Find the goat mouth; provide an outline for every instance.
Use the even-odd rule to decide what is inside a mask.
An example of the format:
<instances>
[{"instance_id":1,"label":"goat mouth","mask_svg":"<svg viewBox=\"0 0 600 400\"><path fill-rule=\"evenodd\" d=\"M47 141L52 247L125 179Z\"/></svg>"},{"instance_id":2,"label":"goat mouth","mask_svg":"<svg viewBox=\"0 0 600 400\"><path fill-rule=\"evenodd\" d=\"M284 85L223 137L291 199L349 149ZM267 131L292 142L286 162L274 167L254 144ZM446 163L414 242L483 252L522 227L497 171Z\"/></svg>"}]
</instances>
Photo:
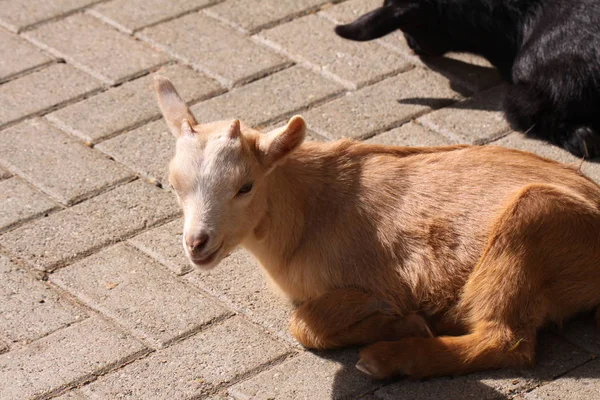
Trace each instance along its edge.
<instances>
[{"instance_id":1,"label":"goat mouth","mask_svg":"<svg viewBox=\"0 0 600 400\"><path fill-rule=\"evenodd\" d=\"M190 256L191 261L195 264L198 265L206 265L212 263L216 258L216 257L222 248L224 243L223 241L215 250L206 256L202 257L198 257Z\"/></svg>"}]
</instances>

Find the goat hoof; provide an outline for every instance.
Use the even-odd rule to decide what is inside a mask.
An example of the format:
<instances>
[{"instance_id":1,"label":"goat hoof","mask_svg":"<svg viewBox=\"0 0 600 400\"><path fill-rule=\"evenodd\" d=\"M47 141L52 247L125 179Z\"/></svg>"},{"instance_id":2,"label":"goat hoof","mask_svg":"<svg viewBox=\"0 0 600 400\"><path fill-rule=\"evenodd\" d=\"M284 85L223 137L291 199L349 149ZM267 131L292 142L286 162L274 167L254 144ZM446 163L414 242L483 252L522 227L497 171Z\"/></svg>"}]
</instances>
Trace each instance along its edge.
<instances>
[{"instance_id":1,"label":"goat hoof","mask_svg":"<svg viewBox=\"0 0 600 400\"><path fill-rule=\"evenodd\" d=\"M395 352L395 342L378 342L362 350L359 355L359 360L356 365L357 369L374 379L379 380L386 379L402 375L410 375L410 371L412 367L412 362L399 362L398 356L403 357Z\"/></svg>"}]
</instances>

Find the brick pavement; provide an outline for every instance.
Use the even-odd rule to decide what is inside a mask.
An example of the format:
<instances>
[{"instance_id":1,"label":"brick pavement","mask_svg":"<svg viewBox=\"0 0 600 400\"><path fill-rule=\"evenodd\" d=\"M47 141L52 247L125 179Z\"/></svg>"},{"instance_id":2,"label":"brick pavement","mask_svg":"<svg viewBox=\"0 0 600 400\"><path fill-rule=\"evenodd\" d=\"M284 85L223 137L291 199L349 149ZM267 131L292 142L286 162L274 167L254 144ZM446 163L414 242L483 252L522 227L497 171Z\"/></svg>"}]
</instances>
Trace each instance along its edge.
<instances>
[{"instance_id":1,"label":"brick pavement","mask_svg":"<svg viewBox=\"0 0 600 400\"><path fill-rule=\"evenodd\" d=\"M315 353L303 350L288 334L286 324L291 308L272 291L257 264L242 250L233 253L215 270L203 273L191 270L182 253L180 212L171 193L163 188L174 141L160 118L151 89L152 75L158 71L172 78L201 120L238 117L257 127L273 127L297 112L306 116L312 138L324 140L346 137L397 145L439 145L451 143L497 144L527 150L571 164L579 161L560 149L510 131L499 112L503 91L496 73L484 60L468 55L451 55L443 59L422 60L412 55L399 33L368 43L350 43L337 38L331 30L335 22L348 22L381 0L245 0L49 0L42 2L3 0L0 6L0 174L0 398L130 399L314 399L343 398L368 400L409 399L600 399L600 335L585 317L542 336L538 366L525 372L508 370L418 382L373 382L353 368L358 350ZM583 170L600 182L600 164L584 163Z\"/></svg>"}]
</instances>

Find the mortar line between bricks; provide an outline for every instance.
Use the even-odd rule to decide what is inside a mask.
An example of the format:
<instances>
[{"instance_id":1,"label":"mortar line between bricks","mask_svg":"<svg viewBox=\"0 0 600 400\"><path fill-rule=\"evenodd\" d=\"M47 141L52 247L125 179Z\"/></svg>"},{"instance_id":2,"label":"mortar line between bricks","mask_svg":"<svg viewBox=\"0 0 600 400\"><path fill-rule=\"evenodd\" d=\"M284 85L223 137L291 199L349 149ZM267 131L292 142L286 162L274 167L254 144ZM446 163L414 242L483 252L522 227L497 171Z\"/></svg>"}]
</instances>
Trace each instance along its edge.
<instances>
[{"instance_id":1,"label":"mortar line between bricks","mask_svg":"<svg viewBox=\"0 0 600 400\"><path fill-rule=\"evenodd\" d=\"M144 29L153 27L160 24L172 21L172 20L180 18L189 14L200 12L202 10L217 5L226 1L227 0L213 0L212 2L199 6L189 10L183 11L175 15L167 17L140 27L132 29L130 29L122 25L108 17L104 16L103 14L92 7L85 10L85 13L94 17L106 24L120 31L133 37L134 34Z\"/></svg>"},{"instance_id":2,"label":"mortar line between bricks","mask_svg":"<svg viewBox=\"0 0 600 400\"><path fill-rule=\"evenodd\" d=\"M0 79L0 85L10 82L14 80L39 71L59 62L56 58L52 57L51 59L43 63L27 69L18 72Z\"/></svg>"},{"instance_id":3,"label":"mortar line between bricks","mask_svg":"<svg viewBox=\"0 0 600 400\"><path fill-rule=\"evenodd\" d=\"M171 49L169 46L161 44L144 35L142 30L134 35L134 36L141 41L177 60L183 64L190 67L195 70L218 82L222 86L229 90L242 86L265 77L272 74L286 69L292 67L295 63L291 60L286 60L286 61L274 66L258 72L246 78L236 81L232 81L209 70L201 65L195 63L178 52Z\"/></svg>"},{"instance_id":4,"label":"mortar line between bricks","mask_svg":"<svg viewBox=\"0 0 600 400\"><path fill-rule=\"evenodd\" d=\"M588 360L583 363L573 367L557 375L557 376L550 380L544 381L546 380L540 380L540 384L533 387L525 390L519 393L512 397L515 397L524 393L529 393L537 389L548 385L553 383L557 381L571 372L588 364L598 360L598 357L594 357L591 353L587 352L585 353L589 354L593 356Z\"/></svg>"},{"instance_id":5,"label":"mortar line between bricks","mask_svg":"<svg viewBox=\"0 0 600 400\"><path fill-rule=\"evenodd\" d=\"M156 350L167 348L176 343L182 341L203 331L214 325L232 318L236 313L220 301L207 294L200 291L185 280L174 274L170 271L165 271L176 281L195 292L199 292L204 296L216 301L217 304L227 312L222 315L215 317L180 334L163 342L152 338L141 330L127 327L122 318L121 318L105 307L98 305L94 306L94 300L88 297L82 292L69 290L69 286L60 279L53 279L49 282L52 286L60 289L63 293L89 310L93 311L108 318L115 324L125 331L136 337L146 345ZM122 245L133 249L138 250L127 241L106 246L103 250L112 248L118 245ZM150 256L142 252L142 253L149 261L154 262L162 266L162 264Z\"/></svg>"},{"instance_id":6,"label":"mortar line between bricks","mask_svg":"<svg viewBox=\"0 0 600 400\"><path fill-rule=\"evenodd\" d=\"M39 185L24 172L15 166L11 164L0 163L5 168L32 186L38 191L42 192L56 202L65 209L83 202L106 192L108 192L115 188L134 181L136 178L134 174L127 176L115 181L93 189L88 192L67 200L61 199L49 191L44 187ZM62 132L66 135L69 133Z\"/></svg>"},{"instance_id":7,"label":"mortar line between bricks","mask_svg":"<svg viewBox=\"0 0 600 400\"><path fill-rule=\"evenodd\" d=\"M59 109L66 106L73 104L83 99L101 91L102 89L101 87L89 91L85 93L69 99L58 103L46 108L20 117L14 120L5 123L0 125L0 130L3 130L15 125L28 119L44 115Z\"/></svg>"},{"instance_id":8,"label":"mortar line between bricks","mask_svg":"<svg viewBox=\"0 0 600 400\"><path fill-rule=\"evenodd\" d=\"M407 65L377 76L364 82L359 83L355 83L342 78L335 74L324 70L318 65L314 64L302 56L291 53L286 49L278 44L270 40L259 35L254 35L249 38L258 44L260 44L272 49L279 54L294 61L295 63L341 85L347 89L353 91L367 87L384 80L401 74L410 71L416 67L411 63L407 63Z\"/></svg>"},{"instance_id":9,"label":"mortar line between bricks","mask_svg":"<svg viewBox=\"0 0 600 400\"><path fill-rule=\"evenodd\" d=\"M292 353L288 352L256 367L235 376L231 379L218 385L214 385L212 390L207 393L196 395L189 398L191 400L202 399L206 398L206 395L213 395L224 389L231 387L241 382L254 377L264 372L272 369L280 365L289 360L296 358L300 353Z\"/></svg>"},{"instance_id":10,"label":"mortar line between bricks","mask_svg":"<svg viewBox=\"0 0 600 400\"><path fill-rule=\"evenodd\" d=\"M254 320L253 315L240 308L230 301L225 295L209 290L203 286L196 285L183 277L187 276L196 270L191 269L180 274L173 272L166 263L149 253L139 246L129 240L126 244L131 247L139 251L157 263L164 271L173 276L181 283L193 291L211 299L224 308L233 311L234 315L240 316L248 322L270 336L275 336L279 341L298 350L298 343L290 340L279 333L277 328L269 326ZM257 265L256 268L263 268Z\"/></svg>"},{"instance_id":11,"label":"mortar line between bricks","mask_svg":"<svg viewBox=\"0 0 600 400\"><path fill-rule=\"evenodd\" d=\"M308 15L317 11L321 10L324 5L328 3L326 0L323 0L322 3L283 17L279 19L265 23L249 30L227 19L222 17L208 8L202 11L204 14L211 18L228 27L232 28L241 33L247 36L252 36L264 30L273 28L277 26L291 21L298 18Z\"/></svg>"},{"instance_id":12,"label":"mortar line between bricks","mask_svg":"<svg viewBox=\"0 0 600 400\"><path fill-rule=\"evenodd\" d=\"M41 218L49 216L55 213L65 209L65 208L58 204L56 206L48 210L41 212L35 214L21 219L4 227L0 228L0 236L20 227L28 223Z\"/></svg>"},{"instance_id":13,"label":"mortar line between bricks","mask_svg":"<svg viewBox=\"0 0 600 400\"><path fill-rule=\"evenodd\" d=\"M25 34L21 37L23 37L33 44L55 56L62 58L68 62L69 64L108 85L112 86L132 80L141 76L146 75L151 68L146 68L136 72L114 80L81 63L75 58L56 49L38 40L35 37ZM154 67L160 67L168 64L170 60L168 59L162 62L152 66ZM123 34L120 31L119 34Z\"/></svg>"},{"instance_id":14,"label":"mortar line between bricks","mask_svg":"<svg viewBox=\"0 0 600 400\"><path fill-rule=\"evenodd\" d=\"M93 149L96 145L105 141L136 129L142 126L159 120L163 118L159 110L156 115L144 119L140 121L119 129L111 133L94 140L90 144ZM62 130L65 131L78 138L85 141L84 134L77 129L73 129L67 125L62 123L62 121L50 115L45 115L46 119L53 122L58 127ZM190 105L211 99L211 98L219 96L227 92L225 88L219 88L207 94L202 95L191 100L185 103Z\"/></svg>"},{"instance_id":15,"label":"mortar line between bricks","mask_svg":"<svg viewBox=\"0 0 600 400\"><path fill-rule=\"evenodd\" d=\"M13 33L20 34L31 30L43 25L58 21L66 18L75 14L82 13L86 9L102 3L110 1L111 0L99 0L81 7L76 8L72 10L67 11L55 16L35 22L29 25L13 30L9 25L4 23L0 20L0 26L1 26Z\"/></svg>"},{"instance_id":16,"label":"mortar line between bricks","mask_svg":"<svg viewBox=\"0 0 600 400\"><path fill-rule=\"evenodd\" d=\"M9 255L12 258L20 261L29 268L39 272L42 275L46 275L60 269L70 265L84 258L97 253L103 248L115 244L127 241L129 239L145 231L153 228L173 221L181 217L181 212L178 212L177 214L159 219L139 229L136 229L120 237L109 239L68 259L58 261L54 263L47 265L44 270L36 269L34 263L22 257L15 254L8 249L4 248L0 243L0 249L4 249L5 253ZM106 193L116 189L116 186L107 191ZM131 182L138 180L139 178L135 177ZM163 188L159 188L162 190L167 190ZM70 210L68 208L62 211Z\"/></svg>"}]
</instances>

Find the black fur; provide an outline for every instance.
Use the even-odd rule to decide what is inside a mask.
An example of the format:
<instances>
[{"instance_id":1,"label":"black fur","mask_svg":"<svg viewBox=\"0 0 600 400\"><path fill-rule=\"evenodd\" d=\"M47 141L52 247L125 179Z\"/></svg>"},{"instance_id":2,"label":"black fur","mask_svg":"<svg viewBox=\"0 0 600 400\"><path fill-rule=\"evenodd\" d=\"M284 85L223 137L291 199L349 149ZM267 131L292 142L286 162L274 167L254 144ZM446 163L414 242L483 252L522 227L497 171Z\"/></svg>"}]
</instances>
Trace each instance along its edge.
<instances>
[{"instance_id":1,"label":"black fur","mask_svg":"<svg viewBox=\"0 0 600 400\"><path fill-rule=\"evenodd\" d=\"M504 105L507 119L513 128L558 144L579 157L600 157L600 0L386 0L382 7L363 16L352 23L336 27L336 34L352 40L372 40L398 29L403 31L409 45L417 54L439 56L451 51L475 53L486 58L495 66L506 81L510 83Z\"/></svg>"}]
</instances>

